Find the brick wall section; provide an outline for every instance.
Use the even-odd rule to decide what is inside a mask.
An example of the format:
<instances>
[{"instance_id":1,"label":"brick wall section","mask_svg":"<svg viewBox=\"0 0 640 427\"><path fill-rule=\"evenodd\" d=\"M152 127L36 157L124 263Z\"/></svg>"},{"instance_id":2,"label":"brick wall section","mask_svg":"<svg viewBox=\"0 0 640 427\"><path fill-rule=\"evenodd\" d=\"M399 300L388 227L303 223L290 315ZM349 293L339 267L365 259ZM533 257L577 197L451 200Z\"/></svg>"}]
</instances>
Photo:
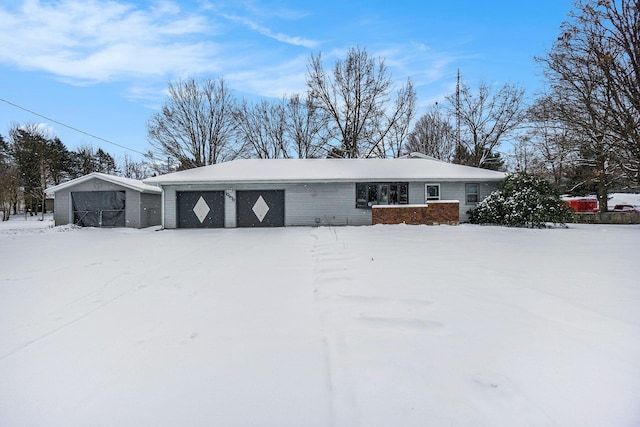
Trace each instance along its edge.
<instances>
[{"instance_id":1,"label":"brick wall section","mask_svg":"<svg viewBox=\"0 0 640 427\"><path fill-rule=\"evenodd\" d=\"M431 202L426 205L404 205L382 206L374 206L372 210L372 224L403 224L401 223L416 225L424 224L429 225L437 225L441 224L454 225L459 225L459 201L441 201L439 202Z\"/></svg>"},{"instance_id":2,"label":"brick wall section","mask_svg":"<svg viewBox=\"0 0 640 427\"><path fill-rule=\"evenodd\" d=\"M574 219L576 223L597 224L640 224L640 213L630 212L609 212L605 213L574 213Z\"/></svg>"}]
</instances>

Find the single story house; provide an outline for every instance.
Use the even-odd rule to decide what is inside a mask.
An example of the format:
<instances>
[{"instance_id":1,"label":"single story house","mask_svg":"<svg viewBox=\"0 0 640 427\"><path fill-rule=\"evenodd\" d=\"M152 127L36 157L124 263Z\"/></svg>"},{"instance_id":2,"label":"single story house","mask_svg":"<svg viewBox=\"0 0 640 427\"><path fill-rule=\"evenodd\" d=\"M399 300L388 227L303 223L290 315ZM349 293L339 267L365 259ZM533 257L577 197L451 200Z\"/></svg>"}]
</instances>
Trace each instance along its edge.
<instances>
[{"instance_id":1,"label":"single story house","mask_svg":"<svg viewBox=\"0 0 640 427\"><path fill-rule=\"evenodd\" d=\"M447 163L431 158L408 158L395 159L251 159L237 160L163 175L143 180L148 183L162 187L162 226L169 229L181 228L250 227L336 225L372 225L372 211L376 206L391 205L424 205L449 200L459 203L457 221L467 221L467 211L497 188L499 182L505 177L505 173Z\"/></svg>"},{"instance_id":2,"label":"single story house","mask_svg":"<svg viewBox=\"0 0 640 427\"><path fill-rule=\"evenodd\" d=\"M138 180L94 172L47 189L46 194L54 196L54 219L55 225L75 224L80 226L101 227L126 227L141 228L161 224L161 210L162 190L156 186L145 184Z\"/></svg>"}]
</instances>

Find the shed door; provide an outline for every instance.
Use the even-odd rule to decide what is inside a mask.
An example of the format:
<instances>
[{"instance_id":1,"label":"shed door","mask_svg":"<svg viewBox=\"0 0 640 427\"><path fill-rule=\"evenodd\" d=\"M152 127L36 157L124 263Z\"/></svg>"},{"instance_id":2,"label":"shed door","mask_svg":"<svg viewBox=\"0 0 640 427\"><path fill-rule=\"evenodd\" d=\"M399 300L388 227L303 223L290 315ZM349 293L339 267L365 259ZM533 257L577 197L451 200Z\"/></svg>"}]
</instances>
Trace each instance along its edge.
<instances>
[{"instance_id":1,"label":"shed door","mask_svg":"<svg viewBox=\"0 0 640 427\"><path fill-rule=\"evenodd\" d=\"M284 226L285 205L284 198L284 190L261 190L257 191L236 191L236 201L237 227L280 227Z\"/></svg>"},{"instance_id":2,"label":"shed door","mask_svg":"<svg viewBox=\"0 0 640 427\"><path fill-rule=\"evenodd\" d=\"M224 191L183 191L176 194L177 200L177 212L178 228L220 228L224 227Z\"/></svg>"},{"instance_id":3,"label":"shed door","mask_svg":"<svg viewBox=\"0 0 640 427\"><path fill-rule=\"evenodd\" d=\"M86 227L126 227L126 216L125 212L126 202L126 195L125 191L80 191L78 192L71 192L71 197L72 201L74 224Z\"/></svg>"}]
</instances>

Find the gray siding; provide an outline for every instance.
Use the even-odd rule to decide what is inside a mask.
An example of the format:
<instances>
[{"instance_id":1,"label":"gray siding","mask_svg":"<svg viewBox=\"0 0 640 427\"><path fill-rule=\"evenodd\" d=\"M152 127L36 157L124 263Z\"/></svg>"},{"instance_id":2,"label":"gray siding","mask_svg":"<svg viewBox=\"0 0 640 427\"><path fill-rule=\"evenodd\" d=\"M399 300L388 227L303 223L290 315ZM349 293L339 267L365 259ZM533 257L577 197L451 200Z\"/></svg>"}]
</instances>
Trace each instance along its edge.
<instances>
[{"instance_id":1,"label":"gray siding","mask_svg":"<svg viewBox=\"0 0 640 427\"><path fill-rule=\"evenodd\" d=\"M371 225L371 209L359 209L355 207L355 183L314 183L312 184L302 184L288 185L285 189L285 225Z\"/></svg>"},{"instance_id":2,"label":"gray siding","mask_svg":"<svg viewBox=\"0 0 640 427\"><path fill-rule=\"evenodd\" d=\"M141 226L140 217L141 219L141 208L140 197L141 193L130 189L126 189L126 202L125 206L126 222L126 227L140 228Z\"/></svg>"},{"instance_id":3,"label":"gray siding","mask_svg":"<svg viewBox=\"0 0 640 427\"><path fill-rule=\"evenodd\" d=\"M372 222L370 209L355 208L355 182L352 183L256 184L231 185L227 184L164 186L164 228L176 228L176 191L185 191L206 190L213 191L225 190L225 227L236 227L236 190L285 190L285 226L348 225L370 225ZM466 204L465 182L446 182L430 181L427 183L440 183L441 200L460 200L460 222L468 221L467 211L475 206ZM425 187L426 181L409 183L409 204L425 204ZM497 183L480 183L480 199L484 198L497 187Z\"/></svg>"},{"instance_id":4,"label":"gray siding","mask_svg":"<svg viewBox=\"0 0 640 427\"><path fill-rule=\"evenodd\" d=\"M425 182L409 182L409 204L425 204Z\"/></svg>"},{"instance_id":5,"label":"gray siding","mask_svg":"<svg viewBox=\"0 0 640 427\"><path fill-rule=\"evenodd\" d=\"M441 185L441 200L457 200L461 203L459 204L460 214L460 222L468 222L469 220L468 211L476 207L476 203L467 204L466 199L466 182L443 182ZM489 183L485 182L477 183L479 186L479 200L483 200L485 198L492 192L498 188L498 183L494 182Z\"/></svg>"},{"instance_id":6,"label":"gray siding","mask_svg":"<svg viewBox=\"0 0 640 427\"><path fill-rule=\"evenodd\" d=\"M140 193L140 227L142 228L161 224L161 194L144 193Z\"/></svg>"},{"instance_id":7,"label":"gray siding","mask_svg":"<svg viewBox=\"0 0 640 427\"><path fill-rule=\"evenodd\" d=\"M148 221L153 220L159 224L160 216L159 210L160 204L160 195L143 193L115 184L95 178L87 181L59 191L55 193L54 202L54 219L55 225L63 225L71 223L73 219L71 200L70 193L77 191L125 191L126 195L125 216L126 226L136 228L144 227L150 225ZM141 208L141 203L147 203L151 209L155 205L158 211L155 219L148 212L145 208ZM141 201L141 195L143 195L143 201Z\"/></svg>"},{"instance_id":8,"label":"gray siding","mask_svg":"<svg viewBox=\"0 0 640 427\"><path fill-rule=\"evenodd\" d=\"M197 190L226 190L225 205L225 227L236 227L235 191L242 190L285 190L285 226L342 225L364 225L371 224L371 211L367 209L355 209L355 183L314 183L312 184L271 184L215 185L198 185L170 186L164 187L165 192L164 213L164 228L176 228L176 191Z\"/></svg>"},{"instance_id":9,"label":"gray siding","mask_svg":"<svg viewBox=\"0 0 640 427\"><path fill-rule=\"evenodd\" d=\"M55 192L54 203L54 222L56 226L69 224L72 220L71 211L70 192L67 190Z\"/></svg>"},{"instance_id":10,"label":"gray siding","mask_svg":"<svg viewBox=\"0 0 640 427\"><path fill-rule=\"evenodd\" d=\"M176 191L176 187L163 187L164 194L164 198L163 215L164 219L163 224L164 228L168 228L173 229L177 227L177 208Z\"/></svg>"},{"instance_id":11,"label":"gray siding","mask_svg":"<svg viewBox=\"0 0 640 427\"><path fill-rule=\"evenodd\" d=\"M466 204L466 182L434 181L424 181L420 182L409 182L409 204L424 204L426 200L425 193L425 188L426 184L440 184L440 200L458 200L460 209L460 222L468 222L468 216L467 212L475 207L476 204ZM492 192L498 188L498 182L479 182L479 200L486 198Z\"/></svg>"},{"instance_id":12,"label":"gray siding","mask_svg":"<svg viewBox=\"0 0 640 427\"><path fill-rule=\"evenodd\" d=\"M224 211L225 219L225 228L232 228L236 227L236 191L233 189L225 190L225 213Z\"/></svg>"}]
</instances>

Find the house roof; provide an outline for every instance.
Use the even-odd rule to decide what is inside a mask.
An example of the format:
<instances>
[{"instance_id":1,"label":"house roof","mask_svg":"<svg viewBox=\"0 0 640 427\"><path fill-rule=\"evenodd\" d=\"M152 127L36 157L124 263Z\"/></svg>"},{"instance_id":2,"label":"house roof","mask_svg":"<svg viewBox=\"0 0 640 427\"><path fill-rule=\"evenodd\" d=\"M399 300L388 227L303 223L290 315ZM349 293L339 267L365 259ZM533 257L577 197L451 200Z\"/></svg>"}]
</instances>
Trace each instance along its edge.
<instances>
[{"instance_id":1,"label":"house roof","mask_svg":"<svg viewBox=\"0 0 640 427\"><path fill-rule=\"evenodd\" d=\"M45 192L48 194L53 194L57 192L93 179L98 179L144 193L152 193L159 194L163 191L159 187L146 184L139 180L110 175L102 173L94 172L83 176L46 189Z\"/></svg>"},{"instance_id":2,"label":"house roof","mask_svg":"<svg viewBox=\"0 0 640 427\"><path fill-rule=\"evenodd\" d=\"M237 183L261 182L268 183L305 182L401 181L501 181L506 173L448 163L434 159L414 158L404 158L402 159L245 159L196 168L146 179L144 183L163 185L182 184Z\"/></svg>"}]
</instances>

